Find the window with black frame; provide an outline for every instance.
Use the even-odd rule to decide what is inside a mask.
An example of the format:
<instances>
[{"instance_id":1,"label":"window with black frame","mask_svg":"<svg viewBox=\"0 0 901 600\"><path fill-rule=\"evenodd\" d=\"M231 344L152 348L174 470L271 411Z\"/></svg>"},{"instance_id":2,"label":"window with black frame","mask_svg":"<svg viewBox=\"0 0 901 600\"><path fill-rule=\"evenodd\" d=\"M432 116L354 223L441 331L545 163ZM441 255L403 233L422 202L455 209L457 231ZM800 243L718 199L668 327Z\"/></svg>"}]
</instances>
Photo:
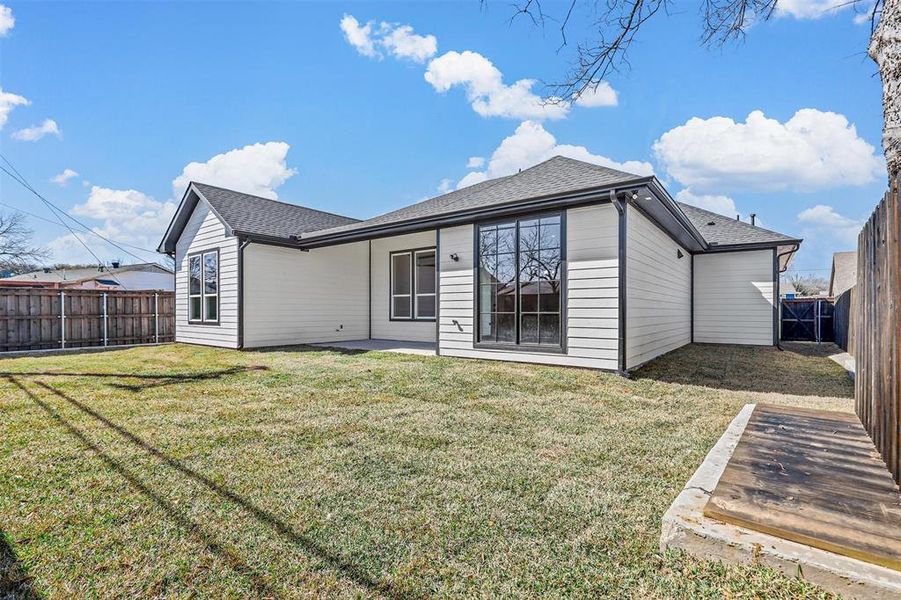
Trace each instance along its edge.
<instances>
[{"instance_id":1,"label":"window with black frame","mask_svg":"<svg viewBox=\"0 0 901 600\"><path fill-rule=\"evenodd\" d=\"M560 214L552 214L478 226L479 280L478 301L479 319L478 339L480 343L546 347L561 347L562 267L562 219Z\"/></svg>"},{"instance_id":2,"label":"window with black frame","mask_svg":"<svg viewBox=\"0 0 901 600\"><path fill-rule=\"evenodd\" d=\"M194 322L213 324L218 324L219 310L218 295L218 250L214 250L188 256L189 291L189 321Z\"/></svg>"}]
</instances>

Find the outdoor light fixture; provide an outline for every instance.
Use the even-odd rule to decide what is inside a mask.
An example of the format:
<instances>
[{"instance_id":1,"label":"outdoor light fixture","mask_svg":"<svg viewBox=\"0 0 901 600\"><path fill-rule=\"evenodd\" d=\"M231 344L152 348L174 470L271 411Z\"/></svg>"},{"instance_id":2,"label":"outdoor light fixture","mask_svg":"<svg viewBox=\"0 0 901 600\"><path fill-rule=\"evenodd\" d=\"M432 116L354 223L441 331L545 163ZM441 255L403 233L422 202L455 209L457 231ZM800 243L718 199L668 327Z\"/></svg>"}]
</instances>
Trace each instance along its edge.
<instances>
[{"instance_id":1,"label":"outdoor light fixture","mask_svg":"<svg viewBox=\"0 0 901 600\"><path fill-rule=\"evenodd\" d=\"M458 254L454 253L451 253L450 256L451 260L455 262L459 262L459 258Z\"/></svg>"},{"instance_id":2,"label":"outdoor light fixture","mask_svg":"<svg viewBox=\"0 0 901 600\"><path fill-rule=\"evenodd\" d=\"M680 249L677 249L677 258L682 259L684 255Z\"/></svg>"}]
</instances>

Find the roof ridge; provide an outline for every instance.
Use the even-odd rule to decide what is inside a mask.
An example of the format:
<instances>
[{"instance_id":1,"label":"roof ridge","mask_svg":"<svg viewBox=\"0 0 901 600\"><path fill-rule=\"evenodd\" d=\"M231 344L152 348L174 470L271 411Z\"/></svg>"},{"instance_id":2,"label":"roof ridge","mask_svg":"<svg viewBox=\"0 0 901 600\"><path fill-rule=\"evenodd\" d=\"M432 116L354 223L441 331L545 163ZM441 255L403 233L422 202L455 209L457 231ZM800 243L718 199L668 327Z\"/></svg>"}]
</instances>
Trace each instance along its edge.
<instances>
[{"instance_id":1,"label":"roof ridge","mask_svg":"<svg viewBox=\"0 0 901 600\"><path fill-rule=\"evenodd\" d=\"M594 169L617 173L634 177L641 177L641 175L613 168L566 156L558 154L543 162L529 168L533 168L557 158L585 165Z\"/></svg>"},{"instance_id":2,"label":"roof ridge","mask_svg":"<svg viewBox=\"0 0 901 600\"><path fill-rule=\"evenodd\" d=\"M314 211L324 214L349 219L358 222L362 220L332 212L280 200L265 197L215 185L197 181L189 182L194 185L199 185L239 194L295 208Z\"/></svg>"},{"instance_id":3,"label":"roof ridge","mask_svg":"<svg viewBox=\"0 0 901 600\"><path fill-rule=\"evenodd\" d=\"M681 206L688 206L695 210L721 218L724 218L749 228L766 232L787 238L791 237L782 233L742 221L741 219L733 219L731 217L681 201L676 202Z\"/></svg>"}]
</instances>

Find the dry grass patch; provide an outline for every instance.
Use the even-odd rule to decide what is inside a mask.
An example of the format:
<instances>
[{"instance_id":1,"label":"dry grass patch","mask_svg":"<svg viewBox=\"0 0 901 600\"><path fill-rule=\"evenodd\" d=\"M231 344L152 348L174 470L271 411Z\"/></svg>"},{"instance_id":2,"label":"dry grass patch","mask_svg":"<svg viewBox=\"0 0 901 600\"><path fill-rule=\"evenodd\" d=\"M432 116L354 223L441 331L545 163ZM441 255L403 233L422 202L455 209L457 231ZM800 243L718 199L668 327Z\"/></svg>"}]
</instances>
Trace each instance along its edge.
<instances>
[{"instance_id":1,"label":"dry grass patch","mask_svg":"<svg viewBox=\"0 0 901 600\"><path fill-rule=\"evenodd\" d=\"M641 370L632 381L584 370L398 355L297 349L250 353L175 345L104 353L0 360L0 521L9 563L41 594L51 597L116 596L244 596L259 597L577 595L656 597L821 597L817 589L761 568L730 568L657 552L661 515L744 402L764 400L851 410L850 389L841 367L802 348L780 353L766 349L684 348Z\"/></svg>"}]
</instances>

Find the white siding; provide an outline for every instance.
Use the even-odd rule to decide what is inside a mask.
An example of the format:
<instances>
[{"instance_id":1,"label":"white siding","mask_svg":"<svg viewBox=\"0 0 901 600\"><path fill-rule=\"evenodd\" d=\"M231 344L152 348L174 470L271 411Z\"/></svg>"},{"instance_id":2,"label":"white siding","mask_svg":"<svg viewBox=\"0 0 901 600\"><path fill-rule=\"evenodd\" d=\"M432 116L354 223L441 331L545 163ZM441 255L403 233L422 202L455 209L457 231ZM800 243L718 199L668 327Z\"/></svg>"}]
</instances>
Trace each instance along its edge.
<instances>
[{"instance_id":1,"label":"white siding","mask_svg":"<svg viewBox=\"0 0 901 600\"><path fill-rule=\"evenodd\" d=\"M256 244L251 244L244 249L244 347L254 347L366 339L368 335L368 273L367 268L368 242L359 242L302 252L294 249Z\"/></svg>"},{"instance_id":2,"label":"white siding","mask_svg":"<svg viewBox=\"0 0 901 600\"><path fill-rule=\"evenodd\" d=\"M766 345L773 345L774 293L773 268L773 250L760 250L756 251L714 253L694 256L694 341L702 343L720 343Z\"/></svg>"},{"instance_id":3,"label":"white siding","mask_svg":"<svg viewBox=\"0 0 901 600\"><path fill-rule=\"evenodd\" d=\"M567 275L568 350L566 354L527 352L473 348L474 283L473 278L473 244L474 226L470 225L442 229L440 236L440 311L439 342L441 355L565 365L615 370L617 366L618 322L618 254L617 213L610 204L567 210ZM456 263L449 258L453 252L460 257Z\"/></svg>"},{"instance_id":4,"label":"white siding","mask_svg":"<svg viewBox=\"0 0 901 600\"><path fill-rule=\"evenodd\" d=\"M626 340L627 368L633 368L658 356L689 343L691 338L691 257L688 251L675 242L660 228L636 209L630 207L627 216L626 278L627 298L626 306L627 318ZM682 252L682 258L678 257L677 250Z\"/></svg>"},{"instance_id":5,"label":"white siding","mask_svg":"<svg viewBox=\"0 0 901 600\"><path fill-rule=\"evenodd\" d=\"M175 285L176 289L176 341L233 348L237 347L237 294L238 290L237 269L237 254L238 242L236 238L226 236L225 226L215 215L204 200L199 200L176 245ZM219 297L220 325L197 325L188 323L188 303L187 298L188 282L187 255L203 250L219 249Z\"/></svg>"},{"instance_id":6,"label":"white siding","mask_svg":"<svg viewBox=\"0 0 901 600\"><path fill-rule=\"evenodd\" d=\"M381 339L429 342L436 342L436 326L434 321L390 321L389 302L390 270L389 263L390 252L430 247L436 246L436 236L434 230L417 233L371 240L372 306L372 339Z\"/></svg>"}]
</instances>

